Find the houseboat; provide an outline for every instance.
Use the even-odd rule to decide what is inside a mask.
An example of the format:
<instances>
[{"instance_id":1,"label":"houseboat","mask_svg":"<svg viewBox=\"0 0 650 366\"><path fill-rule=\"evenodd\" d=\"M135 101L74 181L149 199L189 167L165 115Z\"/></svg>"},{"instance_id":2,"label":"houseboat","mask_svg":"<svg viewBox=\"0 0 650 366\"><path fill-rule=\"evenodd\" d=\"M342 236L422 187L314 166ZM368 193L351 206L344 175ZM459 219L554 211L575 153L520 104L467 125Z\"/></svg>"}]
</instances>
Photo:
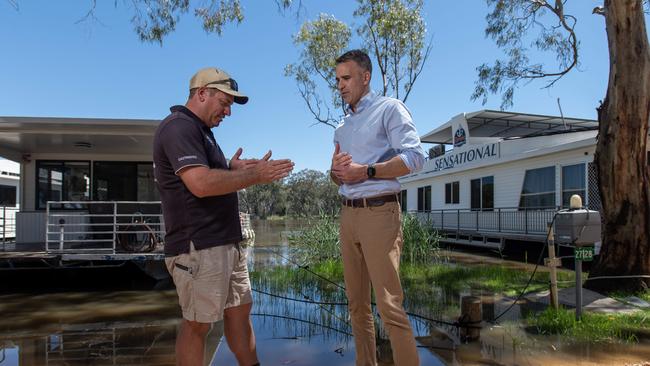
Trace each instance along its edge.
<instances>
[{"instance_id":1,"label":"houseboat","mask_svg":"<svg viewBox=\"0 0 650 366\"><path fill-rule=\"evenodd\" d=\"M21 117L0 117L0 156L19 164L19 209L15 214L14 226L15 236L13 241L4 245L0 254L0 268L30 267L40 264L48 267L118 265L132 260L145 267L163 258L161 246L164 229L157 190L154 186L152 156L153 137L160 120Z\"/></svg>"},{"instance_id":2,"label":"houseboat","mask_svg":"<svg viewBox=\"0 0 650 366\"><path fill-rule=\"evenodd\" d=\"M152 155L154 134L161 120L29 117L0 117L0 157L17 163L20 171L12 176L18 201L13 208L14 212L1 222L3 231L12 232L13 237L0 245L0 269L7 268L40 266L61 268L66 266L85 267L120 265L132 261L155 278L168 276L161 264L163 257L164 223L157 189L154 180ZM243 237L250 243L254 237L249 216L241 213ZM3 210L10 210L12 201L8 198Z\"/></svg>"},{"instance_id":3,"label":"houseboat","mask_svg":"<svg viewBox=\"0 0 650 366\"><path fill-rule=\"evenodd\" d=\"M598 211L600 207L596 168L593 162L599 123L593 120L489 110L481 111L460 114L420 137L423 144L430 144L429 155L421 172L400 178L403 189L401 195L402 209L412 212L428 222L441 233L444 242L500 249L509 241L544 242L548 225L557 209L568 207L570 197L575 194L581 195L583 205Z\"/></svg>"}]
</instances>

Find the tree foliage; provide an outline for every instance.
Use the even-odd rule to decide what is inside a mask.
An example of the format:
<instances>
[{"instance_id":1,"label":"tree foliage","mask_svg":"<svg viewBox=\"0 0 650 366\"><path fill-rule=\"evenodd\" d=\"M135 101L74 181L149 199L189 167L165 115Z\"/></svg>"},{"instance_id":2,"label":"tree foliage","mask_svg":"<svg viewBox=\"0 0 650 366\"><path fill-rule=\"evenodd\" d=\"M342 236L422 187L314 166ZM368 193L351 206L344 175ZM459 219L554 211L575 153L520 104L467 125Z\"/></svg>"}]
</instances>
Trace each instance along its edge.
<instances>
[{"instance_id":1,"label":"tree foliage","mask_svg":"<svg viewBox=\"0 0 650 366\"><path fill-rule=\"evenodd\" d=\"M191 11L201 23L203 28L206 32L221 35L225 26L232 23L239 24L244 21L245 17L241 0L207 0L201 1L179 0L123 0L122 4L131 8L134 14L131 20L136 33L142 41L162 44L165 37L169 34L174 32L181 17ZM302 5L301 1L289 0L274 0L280 11L291 9L297 3L295 7L299 9ZM89 10L81 20L96 19L97 0L91 0ZM18 8L18 0L8 0L14 7ZM116 0L115 7L121 3Z\"/></svg>"},{"instance_id":2,"label":"tree foliage","mask_svg":"<svg viewBox=\"0 0 650 366\"><path fill-rule=\"evenodd\" d=\"M502 99L501 108L504 109L513 105L514 93L520 82L538 79L547 79L545 88L550 87L579 64L579 42L575 33L576 17L565 13L565 0L548 1L544 0L486 0L491 12L486 16L487 24L485 31L486 37L492 38L505 53L506 59L496 60L493 65L483 64L477 68L478 76L471 100L481 99L485 105L489 94L501 94ZM535 51L555 58L555 65L549 66L533 61L529 55Z\"/></svg>"},{"instance_id":3,"label":"tree foliage","mask_svg":"<svg viewBox=\"0 0 650 366\"><path fill-rule=\"evenodd\" d=\"M351 31L346 24L329 15L321 14L317 20L305 22L298 33L294 38L294 43L303 47L300 57L300 62L285 66L285 76L293 77L297 84L299 91L309 110L318 122L333 126L338 122L338 116L333 110L342 109L343 105L337 91L335 79L335 59L347 49L351 38ZM319 95L322 85L324 89L328 90L327 97Z\"/></svg>"},{"instance_id":4,"label":"tree foliage","mask_svg":"<svg viewBox=\"0 0 650 366\"><path fill-rule=\"evenodd\" d=\"M291 175L284 182L276 182L269 184L252 186L240 192L240 209L258 217L265 218L273 215L277 216L312 217L326 215L337 215L340 208L340 199L338 195L338 188L329 178L327 174L314 170L305 169Z\"/></svg>"},{"instance_id":5,"label":"tree foliage","mask_svg":"<svg viewBox=\"0 0 650 366\"><path fill-rule=\"evenodd\" d=\"M364 47L373 53L382 77L383 95L392 92L394 97L406 101L430 51L430 46L425 46L426 25L421 15L423 0L396 1L386 0L379 1L359 1L359 6L354 15L361 18L366 18L365 22L357 31L364 41Z\"/></svg>"},{"instance_id":6,"label":"tree foliage","mask_svg":"<svg viewBox=\"0 0 650 366\"><path fill-rule=\"evenodd\" d=\"M423 5L422 0L357 0L358 6L354 13L355 17L361 20L361 24L355 31L361 38L363 47L375 61L378 66L382 81L382 95L391 95L406 101L426 61L431 49L430 44L425 46L426 26L421 14ZM322 123L331 127L336 127L342 113L343 104L337 92L334 76L335 59L348 49L352 32L349 26L330 15L321 15L318 19L304 23L299 33L295 37L293 42L302 49L298 62L287 66L284 74L295 79L299 90L308 108L318 123Z\"/></svg>"}]
</instances>

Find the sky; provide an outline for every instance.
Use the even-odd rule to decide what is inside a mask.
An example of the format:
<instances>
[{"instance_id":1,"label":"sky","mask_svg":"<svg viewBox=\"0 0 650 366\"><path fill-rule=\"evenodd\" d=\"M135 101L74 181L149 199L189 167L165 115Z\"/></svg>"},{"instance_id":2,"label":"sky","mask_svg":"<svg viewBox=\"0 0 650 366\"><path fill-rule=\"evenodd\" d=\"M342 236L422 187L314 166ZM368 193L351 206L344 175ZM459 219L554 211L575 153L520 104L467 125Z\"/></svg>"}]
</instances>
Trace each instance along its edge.
<instances>
[{"instance_id":1,"label":"sky","mask_svg":"<svg viewBox=\"0 0 650 366\"><path fill-rule=\"evenodd\" d=\"M298 61L300 52L291 39L304 21L316 19L323 12L355 26L361 21L352 15L357 2L336 0L303 0L299 15L281 14L273 0L242 0L245 18L243 24L226 26L221 37L203 32L199 21L191 14L181 18L175 32L165 38L163 44L141 42L131 25L132 10L126 1L98 1L95 21L78 22L88 11L92 1L81 0L60 2L19 0L17 11L8 0L0 0L0 116L164 119L172 105L186 103L189 78L200 68L214 66L224 69L238 82L241 91L251 98L245 106L234 105L232 115L213 131L227 158L241 146L244 150L243 157L261 157L270 148L275 158L291 158L295 163L295 171L306 169L327 170L331 160L333 128L316 123L306 107L293 80L284 76L284 66ZM423 135L460 113L500 108L501 96L491 96L486 104L470 100L476 78L476 67L503 57L502 51L484 33L487 6L484 0L431 1L426 1L423 13L433 45L431 54L406 103L412 114L419 133ZM580 66L547 90L542 82L523 83L515 94L514 105L507 110L527 113L558 115L558 97L565 117L597 119L595 109L606 93L609 63L603 16L592 15L592 9L601 2L588 0L570 0L565 11L579 18L576 31L580 41ZM356 48L363 45L358 37L352 40L351 47ZM380 77L375 73L372 85L378 90Z\"/></svg>"}]
</instances>

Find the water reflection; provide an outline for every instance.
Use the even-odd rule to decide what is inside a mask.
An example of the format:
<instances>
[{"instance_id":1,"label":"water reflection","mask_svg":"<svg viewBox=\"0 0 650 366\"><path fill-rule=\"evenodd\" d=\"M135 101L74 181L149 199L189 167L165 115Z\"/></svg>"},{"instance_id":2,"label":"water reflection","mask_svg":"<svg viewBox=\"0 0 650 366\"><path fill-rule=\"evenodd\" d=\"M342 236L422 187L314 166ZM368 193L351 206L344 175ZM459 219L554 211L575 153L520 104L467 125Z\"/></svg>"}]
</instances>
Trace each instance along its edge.
<instances>
[{"instance_id":1,"label":"water reflection","mask_svg":"<svg viewBox=\"0 0 650 366\"><path fill-rule=\"evenodd\" d=\"M114 287L105 285L106 280L86 273L85 283L103 283L93 290L72 290L71 285L79 281L79 277L63 276L59 280L49 273L41 275L58 284L55 291L47 285L24 291L21 278L28 277L22 274L11 277L12 286L0 290L0 365L38 366L43 365L174 365L174 346L180 315L174 289L154 290L152 286L122 292L123 283ZM272 275L261 270L289 263L274 253L287 254L287 233L295 231L306 225L306 221L289 221L253 221L257 241L251 251L251 265L257 272L252 278L254 288L260 291L255 294L253 323L257 337L259 355L264 365L354 365L354 350L346 306L337 304L346 302L343 290L304 271ZM460 341L457 327L427 319L452 322L460 315L460 297L467 295L480 296L484 321L492 319L510 306L510 301L488 292L466 287L449 289L432 283L428 292L417 288L405 288L407 310L423 317L411 317L423 365L497 365L564 365L568 364L597 365L632 364L650 360L650 347L649 343L608 345L583 345L560 342L558 338L538 336L524 331L515 321L532 310L529 306L515 306L503 319L502 325L486 325L481 331L481 341L467 344ZM236 365L235 361L226 344L220 342L219 328L211 333L207 354L213 365ZM378 345L382 365L391 365L390 347L385 332L380 327ZM130 279L129 284L145 282L135 279L137 271L124 276ZM464 260L462 265L480 265L479 261ZM330 304L313 304L314 300ZM450 265L460 265L452 259Z\"/></svg>"}]
</instances>

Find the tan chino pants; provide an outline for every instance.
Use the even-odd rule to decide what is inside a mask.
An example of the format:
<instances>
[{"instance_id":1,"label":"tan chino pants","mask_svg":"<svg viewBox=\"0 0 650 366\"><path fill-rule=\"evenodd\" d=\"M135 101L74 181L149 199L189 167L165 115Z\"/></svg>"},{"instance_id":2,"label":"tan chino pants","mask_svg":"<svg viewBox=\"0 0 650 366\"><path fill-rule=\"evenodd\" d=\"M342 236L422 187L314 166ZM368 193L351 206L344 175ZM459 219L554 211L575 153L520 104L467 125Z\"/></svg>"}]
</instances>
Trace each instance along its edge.
<instances>
[{"instance_id":1,"label":"tan chino pants","mask_svg":"<svg viewBox=\"0 0 650 366\"><path fill-rule=\"evenodd\" d=\"M357 366L373 366L377 365L374 322L371 307L371 285L375 292L377 307L385 328L389 335L395 366L418 366L419 362L415 339L407 316L403 307L403 293L399 276L399 265L402 246L401 216L400 205L396 202L391 202L377 207L354 208L343 205L341 213L340 226L341 251L343 260L346 290L355 341Z\"/></svg>"}]
</instances>

